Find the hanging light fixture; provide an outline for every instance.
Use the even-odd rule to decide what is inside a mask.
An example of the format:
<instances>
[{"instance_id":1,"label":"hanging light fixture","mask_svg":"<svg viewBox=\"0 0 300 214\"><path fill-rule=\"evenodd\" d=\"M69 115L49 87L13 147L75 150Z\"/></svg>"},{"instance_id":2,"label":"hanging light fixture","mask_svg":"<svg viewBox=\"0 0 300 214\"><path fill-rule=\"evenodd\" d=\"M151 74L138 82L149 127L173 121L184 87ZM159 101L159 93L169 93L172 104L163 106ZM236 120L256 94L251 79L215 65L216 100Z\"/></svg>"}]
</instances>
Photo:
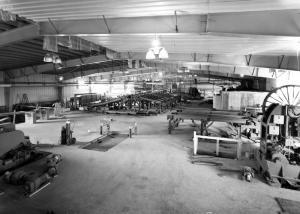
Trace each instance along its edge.
<instances>
[{"instance_id":1,"label":"hanging light fixture","mask_svg":"<svg viewBox=\"0 0 300 214\"><path fill-rule=\"evenodd\" d=\"M146 59L155 59L155 55L153 50L151 49L150 48L146 54Z\"/></svg>"},{"instance_id":2,"label":"hanging light fixture","mask_svg":"<svg viewBox=\"0 0 300 214\"><path fill-rule=\"evenodd\" d=\"M51 53L47 53L44 57L43 61L49 63L51 62L55 64L62 64L62 60L61 59L57 54Z\"/></svg>"},{"instance_id":3,"label":"hanging light fixture","mask_svg":"<svg viewBox=\"0 0 300 214\"><path fill-rule=\"evenodd\" d=\"M147 53L146 54L146 59L152 60L153 59L164 59L168 58L168 53L166 49L165 48L160 46L160 41L156 39L152 41L152 47L148 49Z\"/></svg>"},{"instance_id":4,"label":"hanging light fixture","mask_svg":"<svg viewBox=\"0 0 300 214\"><path fill-rule=\"evenodd\" d=\"M165 59L168 58L168 53L165 48L161 48L160 53L159 51L159 56L157 56L161 59Z\"/></svg>"},{"instance_id":5,"label":"hanging light fixture","mask_svg":"<svg viewBox=\"0 0 300 214\"><path fill-rule=\"evenodd\" d=\"M53 58L52 60L52 57L50 53L47 53L44 57L43 61L46 62L52 62Z\"/></svg>"},{"instance_id":6,"label":"hanging light fixture","mask_svg":"<svg viewBox=\"0 0 300 214\"><path fill-rule=\"evenodd\" d=\"M62 62L62 61L59 56L56 55L53 60L53 63L56 64L61 64Z\"/></svg>"}]
</instances>

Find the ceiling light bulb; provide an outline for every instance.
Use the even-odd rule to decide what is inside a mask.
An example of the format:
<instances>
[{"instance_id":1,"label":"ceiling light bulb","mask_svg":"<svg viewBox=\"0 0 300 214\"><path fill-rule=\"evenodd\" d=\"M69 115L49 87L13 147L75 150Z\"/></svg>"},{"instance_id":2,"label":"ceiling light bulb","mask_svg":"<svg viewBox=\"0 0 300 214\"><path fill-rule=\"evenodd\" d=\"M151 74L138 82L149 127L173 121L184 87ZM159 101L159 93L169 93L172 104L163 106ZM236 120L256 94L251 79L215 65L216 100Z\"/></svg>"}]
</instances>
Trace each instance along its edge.
<instances>
[{"instance_id":1,"label":"ceiling light bulb","mask_svg":"<svg viewBox=\"0 0 300 214\"><path fill-rule=\"evenodd\" d=\"M155 59L155 55L152 49L149 49L146 55L146 59Z\"/></svg>"},{"instance_id":2,"label":"ceiling light bulb","mask_svg":"<svg viewBox=\"0 0 300 214\"><path fill-rule=\"evenodd\" d=\"M58 56L54 59L53 63L57 64L61 64L62 62L62 61Z\"/></svg>"},{"instance_id":3,"label":"ceiling light bulb","mask_svg":"<svg viewBox=\"0 0 300 214\"><path fill-rule=\"evenodd\" d=\"M59 81L63 81L64 79L64 77L63 76L59 76Z\"/></svg>"},{"instance_id":4,"label":"ceiling light bulb","mask_svg":"<svg viewBox=\"0 0 300 214\"><path fill-rule=\"evenodd\" d=\"M152 41L152 46L154 47L158 47L160 44L159 40L156 39Z\"/></svg>"},{"instance_id":5,"label":"ceiling light bulb","mask_svg":"<svg viewBox=\"0 0 300 214\"><path fill-rule=\"evenodd\" d=\"M159 47L156 47L152 48L152 50L153 51L155 55L159 55L159 54L161 50L161 48Z\"/></svg>"},{"instance_id":6,"label":"ceiling light bulb","mask_svg":"<svg viewBox=\"0 0 300 214\"><path fill-rule=\"evenodd\" d=\"M50 54L46 54L44 57L43 61L46 62L52 62L53 60L51 55Z\"/></svg>"},{"instance_id":7,"label":"ceiling light bulb","mask_svg":"<svg viewBox=\"0 0 300 214\"><path fill-rule=\"evenodd\" d=\"M159 57L160 59L164 59L168 58L168 53L165 48L162 48L159 53Z\"/></svg>"}]
</instances>

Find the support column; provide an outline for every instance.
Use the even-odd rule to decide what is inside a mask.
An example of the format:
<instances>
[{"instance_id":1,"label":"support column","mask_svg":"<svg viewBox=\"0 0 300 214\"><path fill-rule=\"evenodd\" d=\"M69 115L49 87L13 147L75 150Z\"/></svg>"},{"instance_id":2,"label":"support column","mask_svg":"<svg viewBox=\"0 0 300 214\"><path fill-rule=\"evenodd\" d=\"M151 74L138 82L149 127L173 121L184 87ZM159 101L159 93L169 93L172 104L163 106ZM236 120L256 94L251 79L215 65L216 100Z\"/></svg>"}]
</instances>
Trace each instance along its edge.
<instances>
[{"instance_id":1,"label":"support column","mask_svg":"<svg viewBox=\"0 0 300 214\"><path fill-rule=\"evenodd\" d=\"M196 133L196 131L194 131L194 137L193 138L194 146L193 150L194 148L194 155L197 155L198 145L198 139Z\"/></svg>"},{"instance_id":2,"label":"support column","mask_svg":"<svg viewBox=\"0 0 300 214\"><path fill-rule=\"evenodd\" d=\"M57 88L57 92L58 100L61 102L63 102L63 86L58 86Z\"/></svg>"},{"instance_id":3,"label":"support column","mask_svg":"<svg viewBox=\"0 0 300 214\"><path fill-rule=\"evenodd\" d=\"M11 88L9 87L4 87L4 106L5 106L7 111L9 112L12 111L12 104L10 102L10 96L11 92L10 94L11 90L10 92ZM3 72L3 79L5 84L10 83L10 79L9 78L5 72Z\"/></svg>"}]
</instances>

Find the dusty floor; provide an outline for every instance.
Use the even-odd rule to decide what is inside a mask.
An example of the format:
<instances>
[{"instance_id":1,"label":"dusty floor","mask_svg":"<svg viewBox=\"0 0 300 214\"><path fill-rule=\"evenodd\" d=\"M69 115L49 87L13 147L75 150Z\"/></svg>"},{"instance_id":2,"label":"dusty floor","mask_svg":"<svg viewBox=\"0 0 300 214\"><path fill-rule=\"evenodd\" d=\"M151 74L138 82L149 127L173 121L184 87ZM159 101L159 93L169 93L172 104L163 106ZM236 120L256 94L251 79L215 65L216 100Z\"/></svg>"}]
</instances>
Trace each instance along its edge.
<instances>
[{"instance_id":1,"label":"dusty floor","mask_svg":"<svg viewBox=\"0 0 300 214\"><path fill-rule=\"evenodd\" d=\"M273 198L278 197L300 201L300 192L291 190L270 187L257 177L252 184L239 180L239 173L225 172L214 166L191 164L190 159L192 144L192 130L191 123L186 122L178 127L172 135L168 135L166 115L146 117L120 116L75 113L66 115L74 125L74 136L81 142L87 142L98 136L99 122L100 118L113 117L112 130L127 133L129 126L137 121L139 135L127 139L107 152L102 152L80 149L78 145L70 146L56 146L46 150L63 155L63 161L59 168L60 173L49 186L31 198L17 197L13 191L5 191L4 195L0 196L0 213L27 213L31 214L44 213L48 210L52 210L57 214L72 214L87 213L92 214L111 213L134 213L138 214L145 213L174 213L178 214L191 213L205 214L210 213L277 213L281 210ZM39 141L41 143L58 144L61 126L65 123L66 119L59 119L32 125L19 124L16 128L23 130L25 134L30 136L33 142ZM238 168L245 163L226 159L225 164L231 168Z\"/></svg>"}]
</instances>

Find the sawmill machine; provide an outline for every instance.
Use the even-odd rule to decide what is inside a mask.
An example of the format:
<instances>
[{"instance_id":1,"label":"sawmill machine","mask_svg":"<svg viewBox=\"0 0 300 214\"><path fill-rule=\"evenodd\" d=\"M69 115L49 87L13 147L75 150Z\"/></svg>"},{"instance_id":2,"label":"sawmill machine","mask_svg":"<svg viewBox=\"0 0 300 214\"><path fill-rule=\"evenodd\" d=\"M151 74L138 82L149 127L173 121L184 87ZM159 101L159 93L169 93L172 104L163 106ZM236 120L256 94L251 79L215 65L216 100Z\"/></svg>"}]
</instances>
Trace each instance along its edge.
<instances>
[{"instance_id":1,"label":"sawmill machine","mask_svg":"<svg viewBox=\"0 0 300 214\"><path fill-rule=\"evenodd\" d=\"M287 85L275 89L268 94L264 100L262 107L263 117L261 124L261 136L260 147L257 151L256 157L258 165L258 169L263 175L269 184L271 185L296 189L300 189L300 86L296 85Z\"/></svg>"}]
</instances>

